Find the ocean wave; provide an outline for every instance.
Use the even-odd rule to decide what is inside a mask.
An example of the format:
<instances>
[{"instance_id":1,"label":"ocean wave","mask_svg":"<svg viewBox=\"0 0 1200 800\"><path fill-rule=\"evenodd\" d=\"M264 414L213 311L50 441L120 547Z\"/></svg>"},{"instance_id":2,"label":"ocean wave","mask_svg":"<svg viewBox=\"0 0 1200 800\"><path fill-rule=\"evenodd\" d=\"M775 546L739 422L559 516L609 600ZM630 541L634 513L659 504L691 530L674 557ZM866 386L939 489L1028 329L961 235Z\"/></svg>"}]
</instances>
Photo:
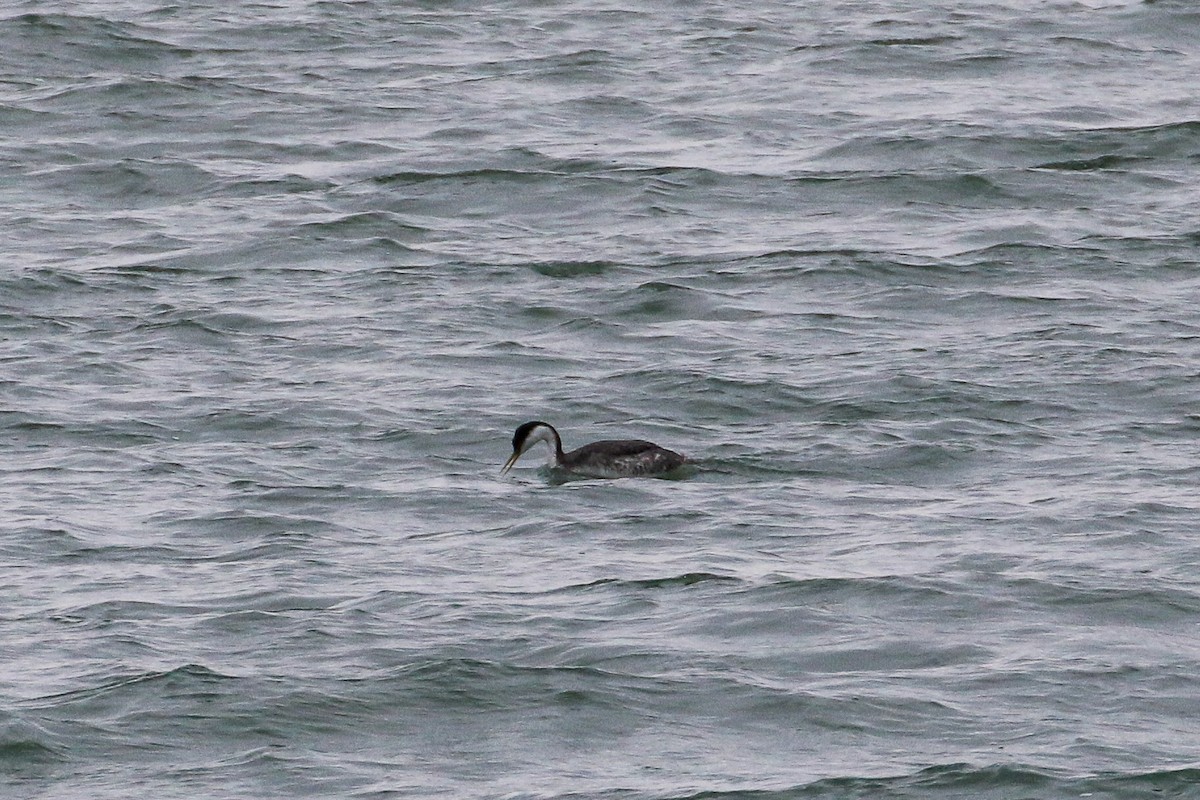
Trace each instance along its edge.
<instances>
[{"instance_id":1,"label":"ocean wave","mask_svg":"<svg viewBox=\"0 0 1200 800\"><path fill-rule=\"evenodd\" d=\"M867 800L883 796L905 800L922 800L926 798L960 798L966 796L983 800L1010 798L1015 794L1049 800L1073 800L1081 796L1118 797L1131 800L1160 798L1172 792L1185 797L1200 775L1196 768L1167 769L1125 773L1112 773L1083 777L1068 776L1020 764L994 764L977 766L960 762L927 767L909 774L874 778L848 776L826 778L806 784L782 788L738 788L656 793L653 800L800 800L834 798L838 800Z\"/></svg>"},{"instance_id":2,"label":"ocean wave","mask_svg":"<svg viewBox=\"0 0 1200 800\"><path fill-rule=\"evenodd\" d=\"M6 710L0 711L0 772L8 778L32 777L42 772L49 766L69 760L69 749L62 737L23 714Z\"/></svg>"}]
</instances>

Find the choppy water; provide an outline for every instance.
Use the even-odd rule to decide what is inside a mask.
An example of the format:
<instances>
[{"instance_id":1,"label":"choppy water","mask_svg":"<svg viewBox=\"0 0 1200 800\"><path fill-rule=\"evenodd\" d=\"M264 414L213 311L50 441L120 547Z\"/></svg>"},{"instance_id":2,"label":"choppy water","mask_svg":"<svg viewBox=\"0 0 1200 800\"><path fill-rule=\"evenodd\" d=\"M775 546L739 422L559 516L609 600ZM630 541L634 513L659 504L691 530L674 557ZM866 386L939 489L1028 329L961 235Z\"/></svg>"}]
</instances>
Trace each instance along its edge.
<instances>
[{"instance_id":1,"label":"choppy water","mask_svg":"<svg viewBox=\"0 0 1200 800\"><path fill-rule=\"evenodd\" d=\"M1200 798L1200 470L1200 221L1200 13L1184 2L677 4L331 2L163 4L127 2L8 4L0 17L0 489L2 617L0 791L9 798L239 797L484 798ZM535 417L555 422L571 447L597 438L644 437L690 454L699 470L687 481L550 481L531 464L499 477L515 425Z\"/></svg>"}]
</instances>

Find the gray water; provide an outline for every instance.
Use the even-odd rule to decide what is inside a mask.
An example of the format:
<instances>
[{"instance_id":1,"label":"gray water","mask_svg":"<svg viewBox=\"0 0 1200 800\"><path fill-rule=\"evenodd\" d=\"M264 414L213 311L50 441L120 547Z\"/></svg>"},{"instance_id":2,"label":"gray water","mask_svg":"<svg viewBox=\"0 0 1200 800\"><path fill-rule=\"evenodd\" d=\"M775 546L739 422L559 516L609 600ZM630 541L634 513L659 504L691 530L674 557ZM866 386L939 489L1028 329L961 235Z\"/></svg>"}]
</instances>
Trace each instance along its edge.
<instances>
[{"instance_id":1,"label":"gray water","mask_svg":"<svg viewBox=\"0 0 1200 800\"><path fill-rule=\"evenodd\" d=\"M158 3L9 3L0 15L0 794L15 798L754 798L1200 798L1199 544L1200 333L1200 13L1184 2L648 3ZM681 480L556 480L531 456L502 478L513 429L530 418L555 423L569 447L604 438L648 438L689 455L695 471Z\"/></svg>"}]
</instances>

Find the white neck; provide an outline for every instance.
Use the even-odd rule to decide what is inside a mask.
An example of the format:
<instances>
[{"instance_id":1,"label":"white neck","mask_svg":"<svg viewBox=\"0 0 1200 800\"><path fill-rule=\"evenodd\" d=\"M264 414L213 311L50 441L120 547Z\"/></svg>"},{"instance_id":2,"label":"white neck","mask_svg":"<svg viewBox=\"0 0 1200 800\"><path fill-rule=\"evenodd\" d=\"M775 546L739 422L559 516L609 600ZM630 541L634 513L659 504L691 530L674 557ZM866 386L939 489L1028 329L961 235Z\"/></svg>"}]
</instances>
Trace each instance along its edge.
<instances>
[{"instance_id":1,"label":"white neck","mask_svg":"<svg viewBox=\"0 0 1200 800\"><path fill-rule=\"evenodd\" d=\"M522 452L524 453L530 450L539 442L546 442L549 452L549 459L548 463L553 466L557 464L557 451L561 446L559 438L554 430L548 426L540 425L535 427L526 439Z\"/></svg>"}]
</instances>

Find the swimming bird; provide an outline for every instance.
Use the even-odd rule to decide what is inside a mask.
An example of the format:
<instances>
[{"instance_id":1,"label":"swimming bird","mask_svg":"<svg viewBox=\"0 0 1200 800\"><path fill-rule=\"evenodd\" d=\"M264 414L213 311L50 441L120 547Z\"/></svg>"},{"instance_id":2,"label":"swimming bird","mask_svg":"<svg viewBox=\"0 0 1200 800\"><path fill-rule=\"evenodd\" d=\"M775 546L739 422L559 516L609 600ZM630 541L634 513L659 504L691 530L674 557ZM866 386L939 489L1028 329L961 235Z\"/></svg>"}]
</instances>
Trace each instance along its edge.
<instances>
[{"instance_id":1,"label":"swimming bird","mask_svg":"<svg viewBox=\"0 0 1200 800\"><path fill-rule=\"evenodd\" d=\"M502 474L510 470L519 458L540 442L546 442L550 450L553 465L569 472L588 477L611 478L661 475L682 466L686 460L684 456L644 440L607 440L594 442L568 452L563 451L561 439L554 427L543 421L532 421L519 425L513 437L513 453L501 470Z\"/></svg>"}]
</instances>

